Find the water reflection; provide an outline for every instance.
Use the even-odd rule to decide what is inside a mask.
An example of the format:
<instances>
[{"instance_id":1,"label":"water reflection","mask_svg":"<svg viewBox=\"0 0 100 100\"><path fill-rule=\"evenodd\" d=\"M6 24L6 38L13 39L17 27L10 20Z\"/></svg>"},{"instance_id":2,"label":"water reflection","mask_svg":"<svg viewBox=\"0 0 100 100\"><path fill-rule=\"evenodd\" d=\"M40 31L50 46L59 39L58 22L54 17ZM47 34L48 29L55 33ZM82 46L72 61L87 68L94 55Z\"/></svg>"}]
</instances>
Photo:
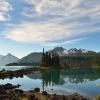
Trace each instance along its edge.
<instances>
[{"instance_id":1,"label":"water reflection","mask_svg":"<svg viewBox=\"0 0 100 100\"><path fill-rule=\"evenodd\" d=\"M42 75L42 80L45 86L46 85L47 86L52 84L57 85L59 84L60 80L60 71L47 71L49 72L46 71L41 73Z\"/></svg>"},{"instance_id":2,"label":"water reflection","mask_svg":"<svg viewBox=\"0 0 100 100\"><path fill-rule=\"evenodd\" d=\"M97 96L95 95L100 94L100 87L97 87L97 84L100 84L100 69L85 69L83 70L75 70L77 71L73 70L67 71L68 70L61 71L57 70L59 71L52 70L54 71L43 71L35 73L31 75L28 75L29 78L34 80L39 79L41 80L41 89L44 90L44 89L50 92L50 93L54 92L52 93L61 93L65 94L65 95L69 93L73 93L77 92L82 94L83 95L87 95L91 97L92 96Z\"/></svg>"},{"instance_id":3,"label":"water reflection","mask_svg":"<svg viewBox=\"0 0 100 100\"><path fill-rule=\"evenodd\" d=\"M61 75L63 78L64 79L65 77L66 83L68 81L69 82L78 84L76 83L87 83L89 81L94 81L99 79L100 77L100 69L81 69L83 70L78 70L74 71L76 70L66 71L62 71ZM66 81L66 76L68 78Z\"/></svg>"},{"instance_id":4,"label":"water reflection","mask_svg":"<svg viewBox=\"0 0 100 100\"><path fill-rule=\"evenodd\" d=\"M75 70L61 71L57 70L47 71L42 71L35 74L28 75L29 78L33 79L38 78L42 79L43 84L44 86L53 85L51 84L56 85L60 85L64 84L64 82L68 83L67 82L78 84L79 83L85 83L89 81L93 81L99 79L100 77L100 69L85 69L83 70L77 70L79 71Z\"/></svg>"},{"instance_id":5,"label":"water reflection","mask_svg":"<svg viewBox=\"0 0 100 100\"><path fill-rule=\"evenodd\" d=\"M27 90L32 89L36 88L34 87L38 87L42 90L44 90L44 89L48 92L53 93L57 93L67 95L71 95L69 94L77 92L79 93L83 93L93 96L97 96L95 95L100 94L100 87L95 84L100 84L100 69L85 69L83 70L69 70L71 71L67 70L61 71L58 70L54 71L56 70L49 71L51 70L47 71L37 71L32 74L26 75L28 76L24 75L21 79L20 77L16 78L15 77L12 79L7 79L9 78L2 80L0 80L1 85L2 84L5 84L10 83L16 85L16 84L20 84L23 85L19 88Z\"/></svg>"},{"instance_id":6,"label":"water reflection","mask_svg":"<svg viewBox=\"0 0 100 100\"><path fill-rule=\"evenodd\" d=\"M44 92L44 86L52 85L52 87L55 85L59 85L60 81L60 71L43 71L42 73L41 71L42 76L42 80L43 90ZM52 90L53 90L53 89L52 88Z\"/></svg>"}]
</instances>

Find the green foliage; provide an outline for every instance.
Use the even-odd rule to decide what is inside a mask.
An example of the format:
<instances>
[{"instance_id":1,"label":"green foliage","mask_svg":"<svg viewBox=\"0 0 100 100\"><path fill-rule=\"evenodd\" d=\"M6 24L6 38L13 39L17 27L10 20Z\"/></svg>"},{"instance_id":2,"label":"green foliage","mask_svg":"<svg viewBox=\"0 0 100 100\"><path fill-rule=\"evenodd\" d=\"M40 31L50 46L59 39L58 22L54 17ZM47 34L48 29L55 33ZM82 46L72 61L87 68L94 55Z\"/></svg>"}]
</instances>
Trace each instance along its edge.
<instances>
[{"instance_id":1,"label":"green foliage","mask_svg":"<svg viewBox=\"0 0 100 100\"><path fill-rule=\"evenodd\" d=\"M43 48L42 61L42 62L41 66L46 67L59 68L60 68L60 62L59 55L57 53L51 52L53 53L46 52L45 53Z\"/></svg>"},{"instance_id":2,"label":"green foliage","mask_svg":"<svg viewBox=\"0 0 100 100\"><path fill-rule=\"evenodd\" d=\"M89 68L100 68L100 53L87 53L85 54L74 56L69 55L71 56L64 56L60 58L61 62L61 66L62 64L64 68L71 69L76 69L87 68L91 67Z\"/></svg>"}]
</instances>

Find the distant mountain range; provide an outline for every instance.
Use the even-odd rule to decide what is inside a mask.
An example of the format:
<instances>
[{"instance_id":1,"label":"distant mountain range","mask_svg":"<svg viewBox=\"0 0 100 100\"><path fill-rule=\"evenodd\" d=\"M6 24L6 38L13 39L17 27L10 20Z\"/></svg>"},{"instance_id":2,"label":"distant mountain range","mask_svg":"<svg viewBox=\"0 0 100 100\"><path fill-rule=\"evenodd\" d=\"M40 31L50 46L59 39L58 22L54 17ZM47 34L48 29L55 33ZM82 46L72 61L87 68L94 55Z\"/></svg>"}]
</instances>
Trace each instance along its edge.
<instances>
[{"instance_id":1,"label":"distant mountain range","mask_svg":"<svg viewBox=\"0 0 100 100\"><path fill-rule=\"evenodd\" d=\"M8 56L4 56L3 55L3 60L1 60L0 61L3 63L4 61L4 65L6 62L6 64L14 62L13 64L17 65L32 65L33 63L37 63L41 62L42 58L42 52L34 52L20 59L18 59L18 58L13 56L10 54L6 55ZM97 53L96 52L87 50L82 48L78 49L74 48L68 49L66 49L62 47L55 47L54 49L50 50L47 51L50 52L55 52L59 54L59 56L68 56L66 55L71 56L75 55L75 56L79 55L83 55L87 53L91 53L89 54L93 53ZM1 57L0 60L2 58L2 56L0 56ZM6 58L8 60L5 61ZM8 64L11 65L12 65L12 64Z\"/></svg>"},{"instance_id":2,"label":"distant mountain range","mask_svg":"<svg viewBox=\"0 0 100 100\"><path fill-rule=\"evenodd\" d=\"M6 56L0 55L0 66L1 66L11 63L15 62L19 59L18 58L9 53L10 54L4 55Z\"/></svg>"},{"instance_id":3,"label":"distant mountain range","mask_svg":"<svg viewBox=\"0 0 100 100\"><path fill-rule=\"evenodd\" d=\"M40 63L42 59L42 51L41 53L35 52L37 53L32 53L20 59L15 62L7 64L7 66L19 66L17 65L22 66L30 66L34 64L36 64L36 65Z\"/></svg>"},{"instance_id":4,"label":"distant mountain range","mask_svg":"<svg viewBox=\"0 0 100 100\"><path fill-rule=\"evenodd\" d=\"M95 53L97 52L87 50L87 49L80 48L80 49L75 48L67 49L66 49L62 47L57 47L49 51L51 52L55 52L59 54L59 56L65 56L70 55L68 56L81 54L90 53Z\"/></svg>"}]
</instances>

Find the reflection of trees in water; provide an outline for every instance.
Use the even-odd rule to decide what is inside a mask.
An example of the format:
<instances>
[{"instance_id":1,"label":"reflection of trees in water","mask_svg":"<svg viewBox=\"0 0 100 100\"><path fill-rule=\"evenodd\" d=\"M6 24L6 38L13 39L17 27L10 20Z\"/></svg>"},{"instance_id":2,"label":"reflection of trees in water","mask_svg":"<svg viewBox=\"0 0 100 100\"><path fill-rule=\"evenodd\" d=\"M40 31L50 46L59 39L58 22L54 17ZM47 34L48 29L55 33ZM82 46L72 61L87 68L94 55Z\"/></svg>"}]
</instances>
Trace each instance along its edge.
<instances>
[{"instance_id":1,"label":"reflection of trees in water","mask_svg":"<svg viewBox=\"0 0 100 100\"><path fill-rule=\"evenodd\" d=\"M55 85L59 84L60 80L60 71L43 71L42 73L41 71L43 83L45 86L51 85L51 84Z\"/></svg>"},{"instance_id":2,"label":"reflection of trees in water","mask_svg":"<svg viewBox=\"0 0 100 100\"><path fill-rule=\"evenodd\" d=\"M83 70L77 70L63 71L61 73L62 77L65 78L67 77L68 78L67 81L73 83L77 83L75 84L80 83L86 83L88 81L92 81L96 80L100 78L100 69L85 69Z\"/></svg>"},{"instance_id":3,"label":"reflection of trees in water","mask_svg":"<svg viewBox=\"0 0 100 100\"><path fill-rule=\"evenodd\" d=\"M53 85L58 85L60 82L60 71L43 71L42 73L41 71L42 77L42 83L43 87L42 85L44 91L44 87L50 85L52 85L53 88Z\"/></svg>"},{"instance_id":4,"label":"reflection of trees in water","mask_svg":"<svg viewBox=\"0 0 100 100\"><path fill-rule=\"evenodd\" d=\"M34 79L41 78L43 83L42 84L44 88L44 86L53 85L51 86L56 85L60 85L64 84L64 82L68 83L67 82L78 84L79 83L85 83L89 81L93 81L99 79L100 77L100 69L84 69L80 70L72 70L64 71L66 70L62 71L57 70L59 71L55 70L51 71L43 71L35 74L29 75L28 76L29 78Z\"/></svg>"},{"instance_id":5,"label":"reflection of trees in water","mask_svg":"<svg viewBox=\"0 0 100 100\"><path fill-rule=\"evenodd\" d=\"M100 77L100 69L83 69L81 70L72 70L68 71L70 70L66 71L60 71L62 72L58 71L46 71L42 72L42 74L43 86L54 85L63 84L61 82L65 83L62 81L65 79L67 79L65 82L75 83L76 84L81 83L85 83L89 81L93 81L99 79Z\"/></svg>"}]
</instances>

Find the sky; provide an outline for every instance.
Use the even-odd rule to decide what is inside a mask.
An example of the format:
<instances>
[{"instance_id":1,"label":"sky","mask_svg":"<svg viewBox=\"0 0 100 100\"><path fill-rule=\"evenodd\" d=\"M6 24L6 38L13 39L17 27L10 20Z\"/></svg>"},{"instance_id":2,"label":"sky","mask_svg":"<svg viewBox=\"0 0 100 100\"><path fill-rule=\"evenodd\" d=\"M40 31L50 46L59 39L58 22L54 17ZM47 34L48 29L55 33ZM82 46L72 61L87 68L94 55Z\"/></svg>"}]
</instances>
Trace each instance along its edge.
<instances>
[{"instance_id":1,"label":"sky","mask_svg":"<svg viewBox=\"0 0 100 100\"><path fill-rule=\"evenodd\" d=\"M0 0L0 55L6 55L7 53L11 53L16 56L20 58L32 52L38 52L42 51L43 46L46 50L51 49L58 46L61 46L67 49L72 48L84 48L89 50L93 50L99 52L100 50L100 45L99 47L100 41L100 0Z\"/></svg>"}]
</instances>

